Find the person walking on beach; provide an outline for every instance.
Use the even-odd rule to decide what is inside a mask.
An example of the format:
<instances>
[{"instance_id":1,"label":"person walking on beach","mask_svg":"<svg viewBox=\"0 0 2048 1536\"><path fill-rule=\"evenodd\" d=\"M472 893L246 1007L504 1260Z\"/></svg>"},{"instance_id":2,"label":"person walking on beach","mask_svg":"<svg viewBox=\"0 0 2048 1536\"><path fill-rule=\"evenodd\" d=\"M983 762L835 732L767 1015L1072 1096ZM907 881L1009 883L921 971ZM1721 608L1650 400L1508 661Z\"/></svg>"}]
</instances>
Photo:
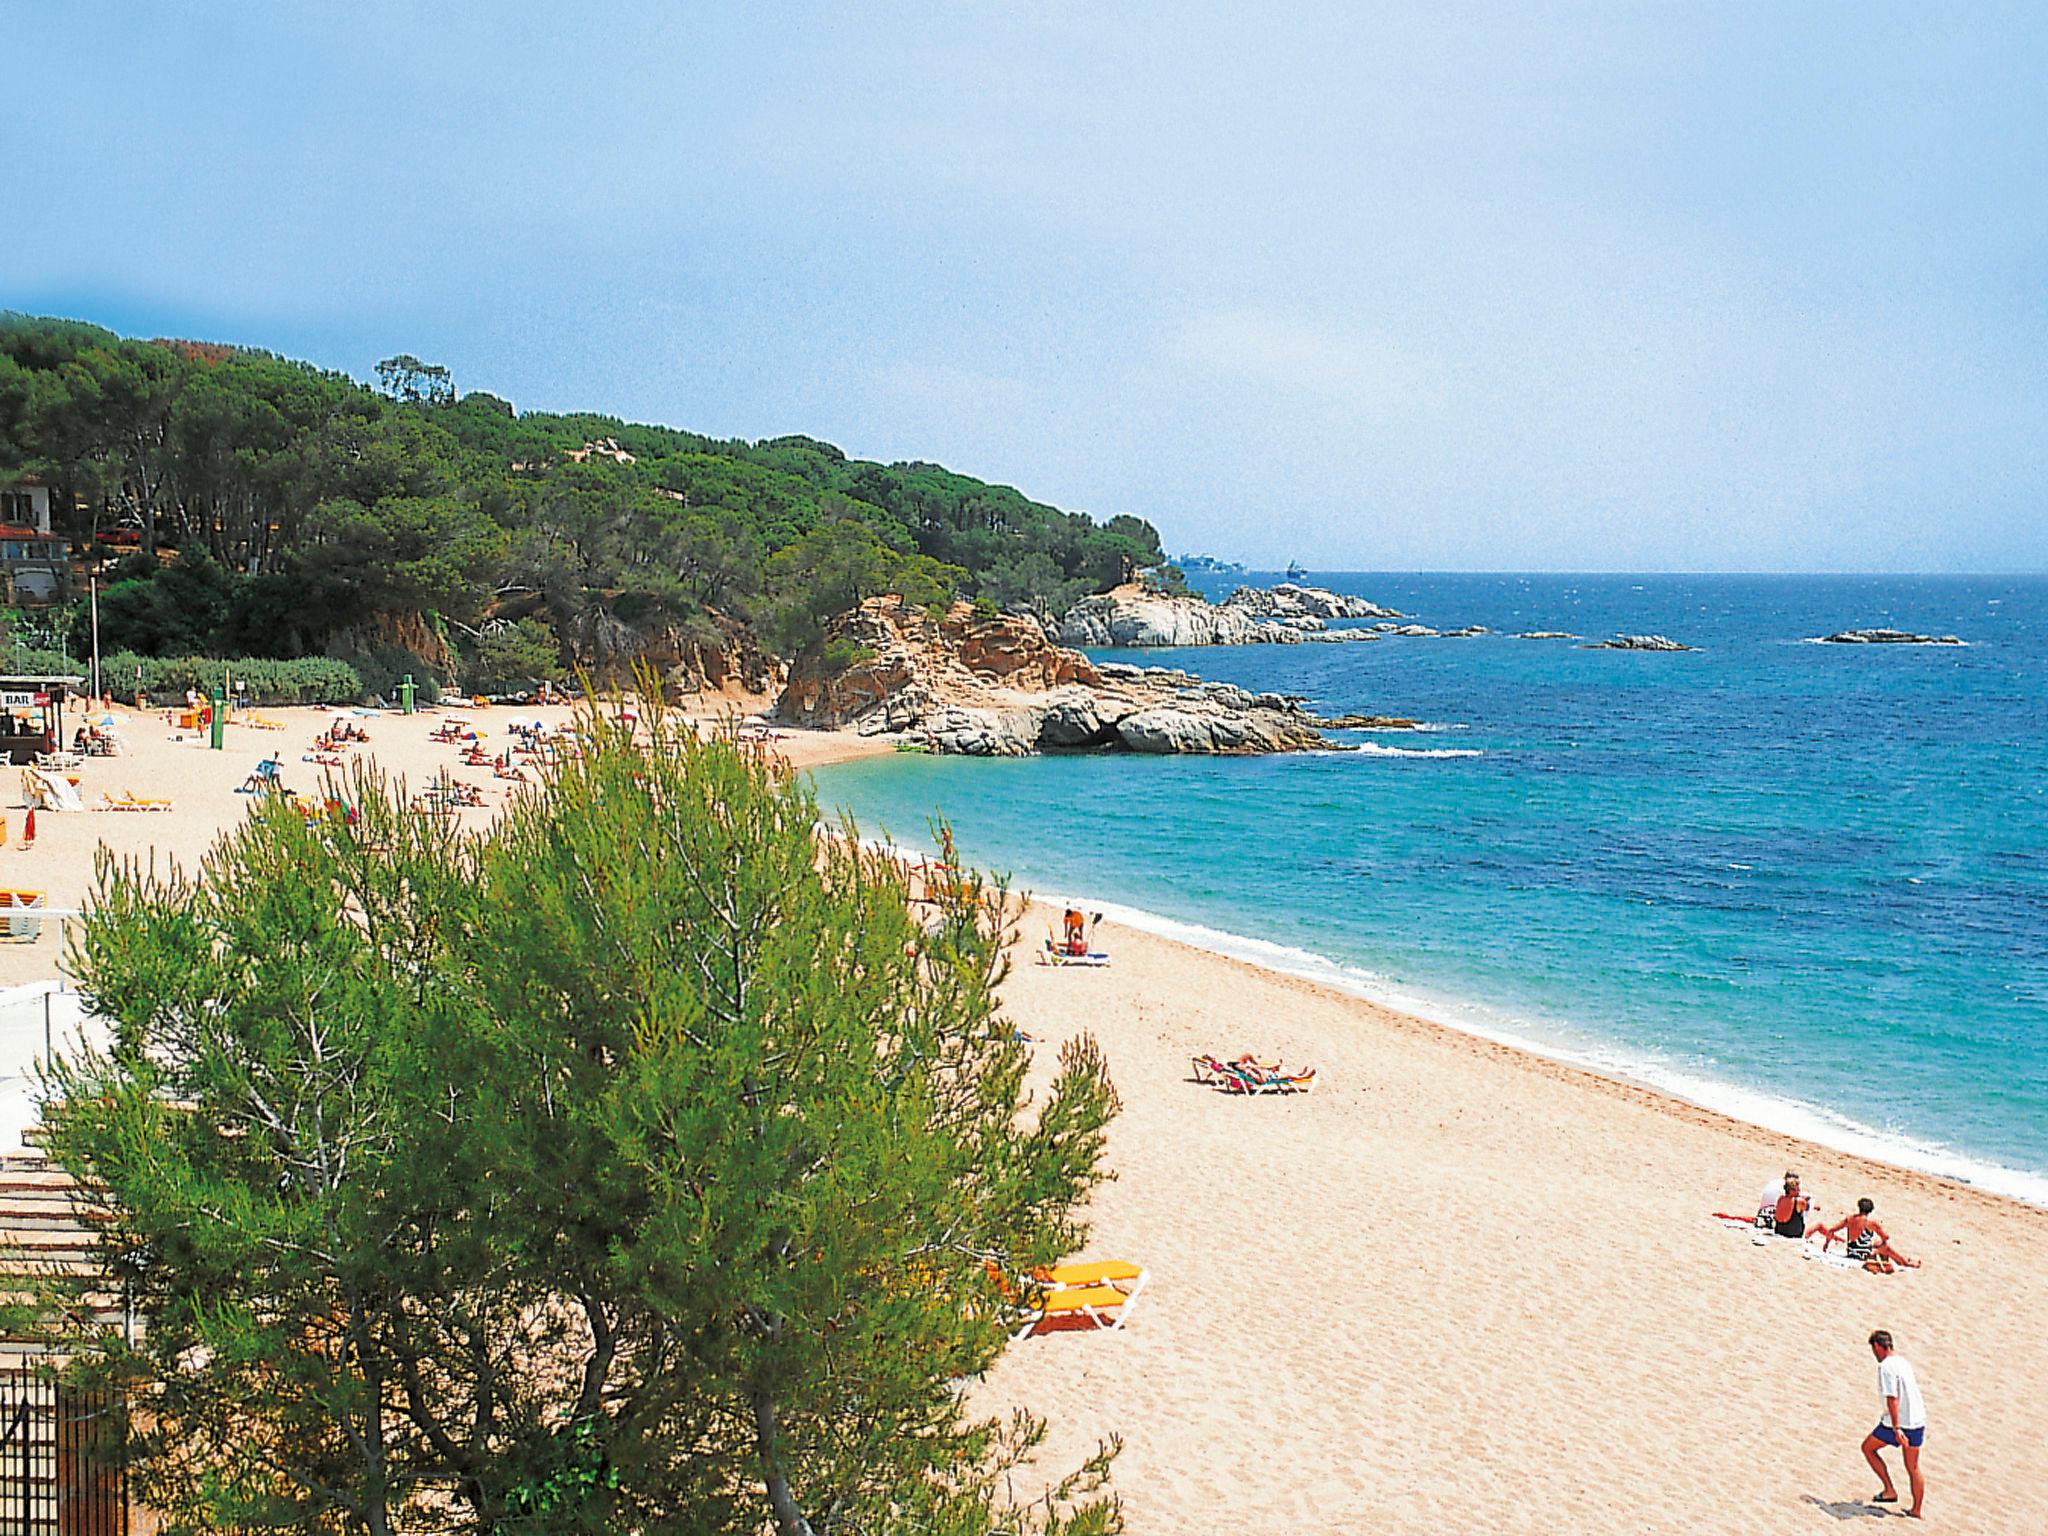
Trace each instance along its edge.
<instances>
[{"instance_id":1,"label":"person walking on beach","mask_svg":"<svg viewBox=\"0 0 2048 1536\"><path fill-rule=\"evenodd\" d=\"M1873 1503L1898 1503L1898 1494L1881 1452L1886 1445L1901 1449L1913 1501L1905 1514L1921 1519L1926 1485L1919 1461L1925 1430L1925 1413L1914 1369L1904 1357L1894 1352L1892 1336L1883 1329L1869 1335L1869 1347L1879 1363L1879 1388L1885 1404L1885 1416L1862 1444L1863 1455L1883 1484Z\"/></svg>"}]
</instances>

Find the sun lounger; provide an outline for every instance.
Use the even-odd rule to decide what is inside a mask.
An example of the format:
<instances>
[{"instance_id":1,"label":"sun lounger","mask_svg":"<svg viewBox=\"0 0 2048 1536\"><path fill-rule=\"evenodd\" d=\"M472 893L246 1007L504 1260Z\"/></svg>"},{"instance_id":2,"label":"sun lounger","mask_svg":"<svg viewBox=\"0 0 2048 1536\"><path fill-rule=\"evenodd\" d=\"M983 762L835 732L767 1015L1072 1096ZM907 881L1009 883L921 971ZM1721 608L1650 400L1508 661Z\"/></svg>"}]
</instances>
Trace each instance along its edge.
<instances>
[{"instance_id":1,"label":"sun lounger","mask_svg":"<svg viewBox=\"0 0 2048 1536\"><path fill-rule=\"evenodd\" d=\"M1122 1291L1126 1301L1135 1300L1147 1282L1150 1273L1142 1266L1128 1261L1108 1260L1045 1267L1034 1272L1034 1280L1051 1290L1084 1289L1113 1285Z\"/></svg>"},{"instance_id":2,"label":"sun lounger","mask_svg":"<svg viewBox=\"0 0 2048 1536\"><path fill-rule=\"evenodd\" d=\"M1250 1094L1312 1092L1318 1075L1314 1069L1291 1073L1239 1066L1233 1066L1230 1070L1243 1092Z\"/></svg>"},{"instance_id":3,"label":"sun lounger","mask_svg":"<svg viewBox=\"0 0 2048 1536\"><path fill-rule=\"evenodd\" d=\"M1126 1318L1130 1295L1116 1287L1105 1286L1047 1289L1036 1301L1023 1308L1024 1320L1012 1334L1012 1340L1019 1340L1031 1334L1047 1321L1064 1317L1084 1317L1102 1331L1120 1330Z\"/></svg>"},{"instance_id":4,"label":"sun lounger","mask_svg":"<svg viewBox=\"0 0 2048 1536\"><path fill-rule=\"evenodd\" d=\"M1012 1340L1025 1338L1049 1320L1060 1318L1082 1318L1103 1330L1121 1329L1129 1307L1145 1287L1149 1272L1142 1266L1126 1261L1111 1260L1043 1267L1027 1283L1013 1283L995 1264L987 1266L1013 1320Z\"/></svg>"},{"instance_id":5,"label":"sun lounger","mask_svg":"<svg viewBox=\"0 0 2048 1536\"><path fill-rule=\"evenodd\" d=\"M116 811L167 812L173 810L173 802L168 799L155 799L140 797L129 791L123 791L118 797L102 792L101 803L103 809Z\"/></svg>"},{"instance_id":6,"label":"sun lounger","mask_svg":"<svg viewBox=\"0 0 2048 1536\"><path fill-rule=\"evenodd\" d=\"M0 914L4 914L4 919L0 919L0 938L10 942L33 943L40 937L43 924L42 910L48 905L44 891L0 890Z\"/></svg>"}]
</instances>

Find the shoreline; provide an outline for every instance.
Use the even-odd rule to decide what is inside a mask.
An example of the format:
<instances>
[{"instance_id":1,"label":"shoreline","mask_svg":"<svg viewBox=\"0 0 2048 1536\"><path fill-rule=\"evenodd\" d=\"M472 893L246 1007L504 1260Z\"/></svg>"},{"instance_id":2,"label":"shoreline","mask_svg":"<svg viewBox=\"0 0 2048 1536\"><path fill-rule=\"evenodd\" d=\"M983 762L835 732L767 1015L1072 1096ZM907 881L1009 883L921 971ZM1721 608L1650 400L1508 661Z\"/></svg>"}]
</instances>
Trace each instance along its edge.
<instances>
[{"instance_id":1,"label":"shoreline","mask_svg":"<svg viewBox=\"0 0 2048 1536\"><path fill-rule=\"evenodd\" d=\"M2048 1210L2048 1172L2014 1168L1947 1146L1864 1125L1836 1111L1737 1082L1717 1080L1658 1062L1627 1047L1565 1044L1490 1023L1480 1016L1496 1012L1485 1003L1427 995L1399 987L1377 973L1311 951L1082 893L1069 893L1064 902L1204 955L1320 989L1372 1010L1381 1022L1397 1022L1487 1044L1628 1092L1652 1096L1679 1113L1711 1116L1734 1127L1778 1138L1788 1145L1854 1161L1875 1170L1937 1181L2031 1210ZM1058 909L1020 876L1015 894L1023 897L1033 920L1057 918ZM932 857L934 850L892 840L887 846L917 858Z\"/></svg>"},{"instance_id":2,"label":"shoreline","mask_svg":"<svg viewBox=\"0 0 2048 1536\"><path fill-rule=\"evenodd\" d=\"M1866 1126L1832 1110L1738 1083L1710 1079L1615 1046L1608 1060L1597 1049L1552 1042L1484 1022L1475 1015L1495 1012L1486 1004L1403 991L1371 971L1253 936L1241 935L1111 901L1077 898L1076 903L1133 928L1222 958L1321 987L1413 1023L1490 1043L1625 1089L1652 1094L1677 1106L1890 1171L1936 1179L2034 1209L2048 1209L2048 1173L1995 1164L1963 1151Z\"/></svg>"},{"instance_id":3,"label":"shoreline","mask_svg":"<svg viewBox=\"0 0 2048 1536\"><path fill-rule=\"evenodd\" d=\"M1734 1112L1617 1069L1574 1057L1566 1047L1555 1047L1432 1015L1396 994L1376 993L1369 982L1345 979L1335 962L1265 940L1227 933L1111 902L1076 898L1073 904L1182 951L1257 975L1273 984L1305 988L1342 1007L1357 1009L1366 1026L1414 1034L1457 1048L1468 1049L1532 1073L1554 1076L1678 1119L1773 1144L1793 1163L1859 1171L1871 1182L1909 1179L1933 1189L2048 1218L2048 1197L2033 1199L1937 1168L1919 1167L1873 1152ZM1051 931L1064 906L1026 892L1018 944L1027 952L1035 948L1037 924ZM1230 945L1298 954L1326 970L1328 975L1234 952ZM1729 1084L1727 1091L1777 1103L1794 1112L1814 1113L1813 1108ZM2048 1184L2048 1176L1986 1165L1990 1171ZM1858 1128L1857 1133L1876 1141L1882 1134Z\"/></svg>"}]
</instances>

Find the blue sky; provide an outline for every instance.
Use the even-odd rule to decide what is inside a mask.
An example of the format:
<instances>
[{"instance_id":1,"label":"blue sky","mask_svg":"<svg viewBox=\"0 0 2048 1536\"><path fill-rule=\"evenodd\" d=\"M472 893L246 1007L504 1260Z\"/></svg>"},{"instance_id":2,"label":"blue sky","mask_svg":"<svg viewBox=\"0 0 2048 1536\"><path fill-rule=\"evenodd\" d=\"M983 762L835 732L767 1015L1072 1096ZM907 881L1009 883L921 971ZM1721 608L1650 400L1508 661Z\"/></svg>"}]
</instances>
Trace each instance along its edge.
<instances>
[{"instance_id":1,"label":"blue sky","mask_svg":"<svg viewBox=\"0 0 2048 1536\"><path fill-rule=\"evenodd\" d=\"M1824 5L951 5L92 4L0 2L0 51L16 84L0 157L0 305L83 316L127 331L249 342L366 376L379 357L410 350L525 408L592 408L739 437L806 431L869 458L931 458L1071 508L1150 517L1173 548L1337 569L2048 570L2048 12L2022 6Z\"/></svg>"}]
</instances>

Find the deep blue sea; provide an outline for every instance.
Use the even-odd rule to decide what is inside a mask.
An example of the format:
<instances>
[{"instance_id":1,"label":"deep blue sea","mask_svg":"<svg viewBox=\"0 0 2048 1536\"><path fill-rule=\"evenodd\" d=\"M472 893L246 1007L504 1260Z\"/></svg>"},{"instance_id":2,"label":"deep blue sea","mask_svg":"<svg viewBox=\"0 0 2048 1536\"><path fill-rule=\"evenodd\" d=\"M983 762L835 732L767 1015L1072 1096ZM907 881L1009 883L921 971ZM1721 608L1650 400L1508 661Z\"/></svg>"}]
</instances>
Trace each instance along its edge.
<instances>
[{"instance_id":1,"label":"deep blue sea","mask_svg":"<svg viewBox=\"0 0 2048 1536\"><path fill-rule=\"evenodd\" d=\"M820 771L821 797L853 811L866 831L928 848L933 815L950 818L967 858L1051 899L1085 898L1122 917L1394 1000L1429 1015L1636 1078L1753 1120L2048 1203L2048 578L1450 575L1317 572L1311 581L1373 599L1437 629L1486 624L1489 636L1095 654L1308 697L1321 712L1371 712L1424 719L1426 733L1351 736L1363 751L1224 761L1095 755L996 761L895 756ZM1698 648L1687 654L1630 653L1512 637L1523 630L1662 633ZM1965 648L1806 644L1829 631L1879 625L1963 637ZM1200 578L1212 592L1276 575Z\"/></svg>"}]
</instances>

